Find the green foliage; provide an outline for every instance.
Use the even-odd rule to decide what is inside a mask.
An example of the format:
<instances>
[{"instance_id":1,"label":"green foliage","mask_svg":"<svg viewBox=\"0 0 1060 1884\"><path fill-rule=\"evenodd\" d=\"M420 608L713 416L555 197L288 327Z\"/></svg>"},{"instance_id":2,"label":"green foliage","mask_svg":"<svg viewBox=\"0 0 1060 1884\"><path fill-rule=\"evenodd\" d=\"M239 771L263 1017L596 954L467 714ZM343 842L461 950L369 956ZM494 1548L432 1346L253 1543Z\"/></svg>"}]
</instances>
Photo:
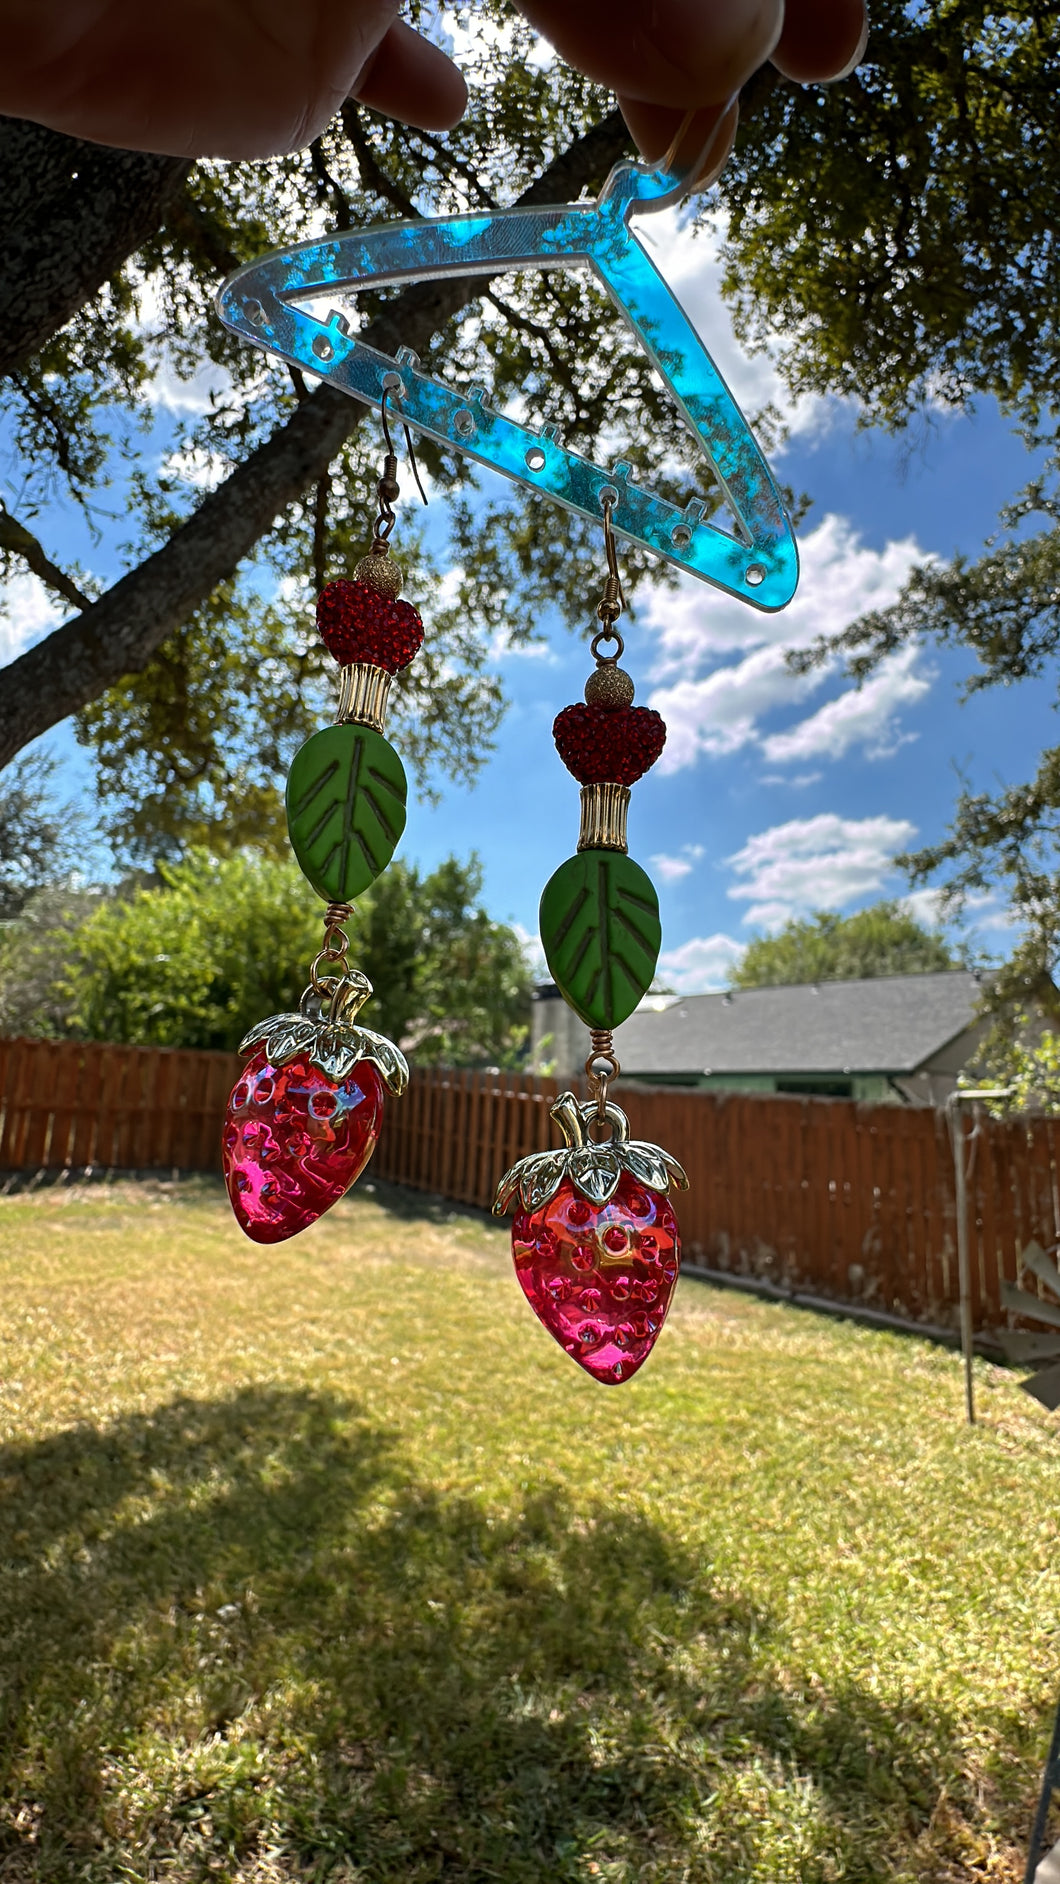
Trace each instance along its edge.
<instances>
[{"instance_id":1,"label":"green foliage","mask_svg":"<svg viewBox=\"0 0 1060 1884\"><path fill-rule=\"evenodd\" d=\"M746 340L765 343L777 331L785 334L785 373L796 390L847 393L866 401L867 416L901 426L930 398L958 407L989 394L1015 415L1029 446L1054 445L1060 378L1060 253L1053 214L1060 173L1055 111L1060 65L1055 13L1023 0L1014 5L882 2L874 6L867 58L851 80L807 95L779 84L750 118L722 187L730 210L727 282ZM915 569L897 603L790 657L801 672L840 652L855 680L864 680L887 655L925 637L972 654L968 691L1044 677L1055 690L1060 676L1060 495L1055 450L1033 482L1001 512L1001 531L980 556ZM1043 751L1034 779L989 793L962 792L947 839L906 859L914 882L942 881L943 906L954 914L1000 884L1015 918L1019 944L991 991L1002 1024L1013 1003L1034 999L1060 1017L1055 969L1060 949L1060 747Z\"/></svg>"},{"instance_id":2,"label":"green foliage","mask_svg":"<svg viewBox=\"0 0 1060 1884\"><path fill-rule=\"evenodd\" d=\"M424 876L402 861L390 867L364 901L359 957L376 990L378 1021L368 1019L424 1063L515 1066L523 1062L529 1035L529 1011L532 980L519 937L509 926L493 921L481 905L482 872L475 855L465 864L452 857Z\"/></svg>"},{"instance_id":3,"label":"green foliage","mask_svg":"<svg viewBox=\"0 0 1060 1884\"><path fill-rule=\"evenodd\" d=\"M0 1037L62 1038L72 1033L73 996L66 973L75 934L100 909L103 898L100 890L59 883L40 888L11 920L0 923Z\"/></svg>"},{"instance_id":4,"label":"green foliage","mask_svg":"<svg viewBox=\"0 0 1060 1884\"><path fill-rule=\"evenodd\" d=\"M390 123L351 103L306 151L260 164L199 162L165 223L117 284L128 314L113 368L85 380L58 429L40 431L25 476L26 513L84 464L77 490L97 502L108 474L125 472L110 449L118 437L131 468L130 554L137 559L164 541L201 498L308 395L306 381L227 334L214 315L216 287L232 266L309 232L511 200L556 156L614 109L610 97L573 72L532 64L533 32L496 0L460 15L473 40L464 67L472 90L469 117L445 138ZM329 689L310 621L313 588L351 568L369 540L381 440L368 420L339 452L327 477L264 532L251 569L216 592L146 666L78 716L78 732L96 758L109 833L124 861L150 865L195 843L219 853L248 841L276 847L282 826L276 784L298 743L328 715ZM578 625L585 614L585 567L599 552L593 527L560 513L505 488L499 499L481 493L465 462L425 440L419 450L445 517L432 510L430 552L410 536L407 511L400 519L397 548L408 570L406 592L423 608L428 644L394 692L390 731L423 791L447 778L470 779L487 753L505 701L491 666L499 646L532 638L536 615L558 605ZM441 332L425 363L463 381L487 383L500 405L518 399L531 421L557 423L576 448L624 456L684 501L701 481L687 435L670 399L647 376L607 297L562 271L530 272L492 287ZM135 463L143 429L161 421L151 377L161 372L167 388L169 438L159 462ZM24 388L5 394L30 425L49 386L34 364ZM105 357L96 305L69 323L70 343ZM631 557L626 581L669 579L664 567ZM360 295L355 316L373 316L387 296Z\"/></svg>"},{"instance_id":5,"label":"green foliage","mask_svg":"<svg viewBox=\"0 0 1060 1884\"><path fill-rule=\"evenodd\" d=\"M612 1393L594 1387L535 1323L512 1276L508 1232L409 1200L385 1210L361 1186L294 1246L255 1247L237 1232L219 1184L62 1186L0 1199L6 1386L0 1608L5 1620L0 1822L8 1874L20 1884L139 1884L153 1873L179 1884L837 1884L937 1884L1018 1878L1055 1704L1060 1464L1055 1418L1020 1391L1018 1374L975 1360L980 1425L965 1427L959 1354L684 1280L654 1358L633 1383Z\"/></svg>"},{"instance_id":6,"label":"green foliage","mask_svg":"<svg viewBox=\"0 0 1060 1884\"><path fill-rule=\"evenodd\" d=\"M344 724L321 729L302 746L292 762L286 797L291 844L304 875L321 896L332 901L352 900L364 892L389 864L406 822L407 782L399 756L383 735L367 726Z\"/></svg>"},{"instance_id":7,"label":"green foliage","mask_svg":"<svg viewBox=\"0 0 1060 1884\"><path fill-rule=\"evenodd\" d=\"M70 877L77 861L80 821L72 806L57 803L51 783L56 769L54 759L38 754L22 758L0 779L0 927L14 919L39 892Z\"/></svg>"},{"instance_id":8,"label":"green foliage","mask_svg":"<svg viewBox=\"0 0 1060 1884\"><path fill-rule=\"evenodd\" d=\"M1056 310L1060 297L1060 255L1053 216L1060 175L1055 109L1060 67L1055 11L1034 1L876 0L865 58L851 79L807 91L761 78L755 109L741 115L741 137L721 185L729 217L726 284L746 340L763 345L784 334L786 373L796 390L841 393L864 401L873 417L900 424L929 397L959 406L988 393L1031 423L1056 403L1060 380Z\"/></svg>"},{"instance_id":9,"label":"green foliage","mask_svg":"<svg viewBox=\"0 0 1060 1884\"><path fill-rule=\"evenodd\" d=\"M732 971L732 985L739 988L798 984L902 974L930 973L956 968L959 963L939 931L926 928L895 900L885 900L846 917L822 910L807 918L791 918L776 934L754 937Z\"/></svg>"},{"instance_id":10,"label":"green foliage","mask_svg":"<svg viewBox=\"0 0 1060 1884\"><path fill-rule=\"evenodd\" d=\"M737 150L699 220L726 223L726 287L749 345L784 337L782 368L793 389L860 398L867 418L901 426L931 398L958 406L991 394L1015 415L1029 439L1048 439L1060 398L1060 255L1053 210L1060 186L1056 114L1060 53L1053 14L1032 1L877 0L866 58L846 82L800 89L766 69L744 94ZM238 342L213 316L218 280L263 250L316 230L507 203L611 109L611 100L577 73L533 61L531 29L499 0L457 10L472 101L465 121L445 137L401 127L348 103L311 149L263 164L198 163L155 238L0 394L0 410L21 454L20 510L30 520L59 490L99 518L114 501L106 482L132 465L128 557L143 557L307 395L305 379ZM95 754L109 831L126 860L150 864L198 842L213 850L282 843L278 779L300 741L326 717L329 694L308 618L312 584L348 570L369 536L378 439L365 427L319 484L265 532L241 581L222 587L145 668L81 715L78 730ZM545 607L584 620L584 572L599 548L587 525L507 488L494 500L459 458L425 441L422 454L446 518L428 553L399 526L411 593L427 616L428 646L396 693L392 732L421 789L474 774L505 704L489 665L496 647L528 637ZM577 274L532 271L496 282L439 333L427 365L489 386L500 405L518 398L532 422L556 424L579 451L606 450L676 497L719 497L694 464L674 406L626 343L612 307ZM839 638L856 675L922 632L974 653L973 687L1054 672L1059 643L1056 465L1001 518L1006 535L979 560L916 571L898 605ZM1042 805L1038 825L1019 817L1049 894L1028 893L1016 910L1049 977L1060 923L1060 873L1049 824L1060 805L1043 781L1060 770L1060 749L1045 755L1035 784L960 805L952 843L913 861L919 875L948 871L954 909L965 895L965 876L1007 880L1010 798ZM169 426L160 462L135 463L148 427ZM628 557L627 586L668 574ZM367 317L386 303L386 293L357 298ZM77 578L93 594L102 576L91 569Z\"/></svg>"},{"instance_id":11,"label":"green foliage","mask_svg":"<svg viewBox=\"0 0 1060 1884\"><path fill-rule=\"evenodd\" d=\"M650 878L634 860L621 852L586 850L565 861L547 882L540 903L540 931L549 971L574 1011L590 1028L615 1028L632 1013L652 983L661 942L658 899Z\"/></svg>"},{"instance_id":12,"label":"green foliage","mask_svg":"<svg viewBox=\"0 0 1060 1884\"><path fill-rule=\"evenodd\" d=\"M1060 1113L1060 1035L1035 1023L1026 1011L1014 1007L985 1037L973 1074L961 1078L960 1085L972 1087L984 1085L1008 1088L1007 1096L1002 1099L984 1102L988 1110L996 1116L1033 1112Z\"/></svg>"},{"instance_id":13,"label":"green foliage","mask_svg":"<svg viewBox=\"0 0 1060 1884\"><path fill-rule=\"evenodd\" d=\"M104 900L72 934L63 936L64 954L41 978L41 988L58 981L58 1030L93 1038L192 1047L234 1048L255 1020L296 1006L322 938L322 908L293 863L242 852L219 860L195 850L179 863L162 865L162 884ZM351 960L368 974L376 990L365 1022L426 1059L456 1063L517 1063L525 1045L531 980L514 931L491 920L479 903L482 873L476 861L449 860L424 877L399 861L358 904L350 924Z\"/></svg>"},{"instance_id":14,"label":"green foliage","mask_svg":"<svg viewBox=\"0 0 1060 1884\"><path fill-rule=\"evenodd\" d=\"M69 976L75 1028L88 1038L202 1048L234 1048L252 1022L295 1004L308 978L308 966L320 945L320 909L293 862L259 858L243 851L219 862L203 851L192 851L182 862L161 866L162 885L107 900L75 934Z\"/></svg>"}]
</instances>

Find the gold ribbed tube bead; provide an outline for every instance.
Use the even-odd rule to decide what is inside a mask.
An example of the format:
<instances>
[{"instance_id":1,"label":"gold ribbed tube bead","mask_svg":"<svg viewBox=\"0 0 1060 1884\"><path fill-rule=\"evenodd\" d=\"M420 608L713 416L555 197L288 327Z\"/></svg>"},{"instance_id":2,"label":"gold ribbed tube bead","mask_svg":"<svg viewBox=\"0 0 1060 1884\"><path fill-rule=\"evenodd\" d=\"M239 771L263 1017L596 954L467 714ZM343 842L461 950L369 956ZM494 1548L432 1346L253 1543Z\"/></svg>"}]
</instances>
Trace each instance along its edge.
<instances>
[{"instance_id":1,"label":"gold ribbed tube bead","mask_svg":"<svg viewBox=\"0 0 1060 1884\"><path fill-rule=\"evenodd\" d=\"M631 793L629 787L609 782L585 784L581 789L581 825L577 849L608 849L627 852L627 816Z\"/></svg>"},{"instance_id":2,"label":"gold ribbed tube bead","mask_svg":"<svg viewBox=\"0 0 1060 1884\"><path fill-rule=\"evenodd\" d=\"M383 733L389 693L393 676L375 663L357 662L342 666L340 673L339 722L362 724Z\"/></svg>"}]
</instances>

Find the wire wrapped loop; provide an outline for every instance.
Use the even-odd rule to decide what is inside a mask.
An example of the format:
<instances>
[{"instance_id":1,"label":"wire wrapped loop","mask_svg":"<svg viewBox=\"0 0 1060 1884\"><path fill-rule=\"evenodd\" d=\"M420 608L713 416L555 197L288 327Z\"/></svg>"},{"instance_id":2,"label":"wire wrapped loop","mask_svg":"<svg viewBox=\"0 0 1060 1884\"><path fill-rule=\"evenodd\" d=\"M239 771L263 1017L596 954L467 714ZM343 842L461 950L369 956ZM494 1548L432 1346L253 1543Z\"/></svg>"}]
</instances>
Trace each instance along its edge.
<instances>
[{"instance_id":1,"label":"wire wrapped loop","mask_svg":"<svg viewBox=\"0 0 1060 1884\"><path fill-rule=\"evenodd\" d=\"M610 1082L619 1076L621 1068L613 1049L612 1029L591 1029L590 1034L590 1053L585 1063L585 1068L590 1098L596 1102L596 1120L602 1124L607 1120L608 1090Z\"/></svg>"},{"instance_id":2,"label":"wire wrapped loop","mask_svg":"<svg viewBox=\"0 0 1060 1884\"><path fill-rule=\"evenodd\" d=\"M330 994L333 971L338 968L343 976L348 973L348 955L350 939L344 926L352 917L353 905L343 902L332 902L327 905L324 918L325 928L323 946L310 967L310 984L317 994Z\"/></svg>"}]
</instances>

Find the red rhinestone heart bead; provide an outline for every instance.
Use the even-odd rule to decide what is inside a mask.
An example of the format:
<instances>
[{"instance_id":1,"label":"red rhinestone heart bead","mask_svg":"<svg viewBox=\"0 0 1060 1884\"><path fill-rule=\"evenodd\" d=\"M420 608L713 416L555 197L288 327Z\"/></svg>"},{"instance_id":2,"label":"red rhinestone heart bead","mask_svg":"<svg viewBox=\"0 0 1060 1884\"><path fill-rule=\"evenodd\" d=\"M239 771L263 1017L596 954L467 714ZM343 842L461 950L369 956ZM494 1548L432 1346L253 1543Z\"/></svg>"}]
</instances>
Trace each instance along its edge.
<instances>
[{"instance_id":1,"label":"red rhinestone heart bead","mask_svg":"<svg viewBox=\"0 0 1060 1884\"><path fill-rule=\"evenodd\" d=\"M224 1175L235 1217L248 1237L259 1243L278 1243L300 1232L331 1208L346 1192L367 1164L379 1136L384 1101L383 1081L373 1064L360 1060L346 1079L336 1084L305 1058L292 1059L279 1068L270 1063L263 1048L248 1061L229 1098L222 1141Z\"/></svg>"},{"instance_id":2,"label":"red rhinestone heart bead","mask_svg":"<svg viewBox=\"0 0 1060 1884\"><path fill-rule=\"evenodd\" d=\"M367 661L394 675L409 664L423 643L424 631L418 611L406 601L389 598L367 583L340 579L325 586L317 600L317 626L326 647L340 665Z\"/></svg>"},{"instance_id":3,"label":"red rhinestone heart bead","mask_svg":"<svg viewBox=\"0 0 1060 1884\"><path fill-rule=\"evenodd\" d=\"M680 1241L676 1215L666 1196L641 1185L626 1172L608 1204L594 1205L565 1177L550 1201L533 1211L520 1211L513 1221L512 1246L517 1278L538 1318L569 1355L598 1382L618 1385L638 1370L653 1347L669 1309L680 1267Z\"/></svg>"},{"instance_id":4,"label":"red rhinestone heart bead","mask_svg":"<svg viewBox=\"0 0 1060 1884\"><path fill-rule=\"evenodd\" d=\"M552 731L558 752L568 770L583 784L607 782L630 786L654 765L665 745L666 727L661 715L653 709L633 706L614 708L579 703L564 708L556 717Z\"/></svg>"}]
</instances>

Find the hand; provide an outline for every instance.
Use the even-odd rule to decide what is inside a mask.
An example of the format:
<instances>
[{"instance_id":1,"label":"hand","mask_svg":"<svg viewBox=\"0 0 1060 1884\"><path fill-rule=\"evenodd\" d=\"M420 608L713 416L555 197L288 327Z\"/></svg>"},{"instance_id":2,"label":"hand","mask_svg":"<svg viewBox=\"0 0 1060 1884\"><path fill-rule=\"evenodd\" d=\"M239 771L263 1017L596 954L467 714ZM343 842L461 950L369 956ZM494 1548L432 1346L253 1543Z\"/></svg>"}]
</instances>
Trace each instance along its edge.
<instances>
[{"instance_id":1,"label":"hand","mask_svg":"<svg viewBox=\"0 0 1060 1884\"><path fill-rule=\"evenodd\" d=\"M742 86L768 58L788 78L804 83L844 77L861 60L869 28L864 0L725 0L555 0L519 0L520 8L569 63L616 92L627 123L643 156L655 162L667 152L689 110L695 114L680 142L677 166L697 165L699 183L710 181L721 171L731 149L737 125L737 97Z\"/></svg>"},{"instance_id":2,"label":"hand","mask_svg":"<svg viewBox=\"0 0 1060 1884\"><path fill-rule=\"evenodd\" d=\"M452 61L398 18L397 0L199 0L0 0L0 113L24 117L91 141L176 155L256 158L296 149L313 139L350 94L383 114L433 130L452 127L466 108L466 87ZM867 32L863 0L788 0L786 16L782 0L522 0L521 10L569 62L617 93L632 134L648 159L661 157L689 108L697 112L683 147L690 161L712 140L704 177L720 169L735 133L735 94L767 57L790 77L803 82L840 76L858 62Z\"/></svg>"}]
</instances>

